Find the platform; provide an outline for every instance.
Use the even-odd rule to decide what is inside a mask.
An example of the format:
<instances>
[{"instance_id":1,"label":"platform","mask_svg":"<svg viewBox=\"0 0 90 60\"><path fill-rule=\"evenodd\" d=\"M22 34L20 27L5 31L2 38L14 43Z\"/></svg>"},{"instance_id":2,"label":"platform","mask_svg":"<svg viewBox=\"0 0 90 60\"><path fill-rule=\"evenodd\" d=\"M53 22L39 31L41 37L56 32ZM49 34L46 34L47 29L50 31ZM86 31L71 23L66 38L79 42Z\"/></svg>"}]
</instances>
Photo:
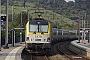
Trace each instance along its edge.
<instances>
[{"instance_id":1,"label":"platform","mask_svg":"<svg viewBox=\"0 0 90 60\"><path fill-rule=\"evenodd\" d=\"M87 41L89 40L80 40L80 43L77 44L84 46L86 46L84 47L90 48L90 42Z\"/></svg>"},{"instance_id":2,"label":"platform","mask_svg":"<svg viewBox=\"0 0 90 60\"><path fill-rule=\"evenodd\" d=\"M8 45L9 49L4 49L3 46L1 47L0 56L0 60L21 60L21 53L24 48L24 43L20 44L22 43L16 43L14 47L10 44Z\"/></svg>"},{"instance_id":3,"label":"platform","mask_svg":"<svg viewBox=\"0 0 90 60\"><path fill-rule=\"evenodd\" d=\"M69 47L73 52L84 55L90 57L90 43L88 43L88 40L80 40L80 42L77 40L73 41L72 41Z\"/></svg>"}]
</instances>

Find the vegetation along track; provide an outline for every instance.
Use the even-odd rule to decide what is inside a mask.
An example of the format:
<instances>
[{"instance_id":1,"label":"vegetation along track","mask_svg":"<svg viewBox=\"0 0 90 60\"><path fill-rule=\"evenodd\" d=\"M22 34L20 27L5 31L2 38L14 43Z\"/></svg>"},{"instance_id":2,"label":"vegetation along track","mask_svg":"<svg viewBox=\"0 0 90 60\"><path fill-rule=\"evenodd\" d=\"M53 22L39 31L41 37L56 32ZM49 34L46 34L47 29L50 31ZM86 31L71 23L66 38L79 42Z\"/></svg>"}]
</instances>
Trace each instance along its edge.
<instances>
[{"instance_id":1,"label":"vegetation along track","mask_svg":"<svg viewBox=\"0 0 90 60\"><path fill-rule=\"evenodd\" d=\"M82 56L71 51L70 50L68 47L68 46L70 42L71 41L67 42L69 41L65 42L63 42L58 45L58 47L59 51L60 51L67 57L71 60L89 60L89 59Z\"/></svg>"},{"instance_id":2,"label":"vegetation along track","mask_svg":"<svg viewBox=\"0 0 90 60\"><path fill-rule=\"evenodd\" d=\"M23 50L21 56L22 60L49 60L49 59L46 55L35 53L28 53L30 52L24 49Z\"/></svg>"}]
</instances>

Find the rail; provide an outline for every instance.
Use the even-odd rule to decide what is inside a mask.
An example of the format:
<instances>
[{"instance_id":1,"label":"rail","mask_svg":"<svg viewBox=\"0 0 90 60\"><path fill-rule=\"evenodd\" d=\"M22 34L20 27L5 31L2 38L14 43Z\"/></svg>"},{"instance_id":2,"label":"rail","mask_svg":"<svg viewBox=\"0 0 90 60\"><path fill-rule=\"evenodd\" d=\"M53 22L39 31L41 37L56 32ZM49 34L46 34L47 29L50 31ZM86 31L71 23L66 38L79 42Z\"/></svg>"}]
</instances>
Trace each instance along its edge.
<instances>
[{"instance_id":1,"label":"rail","mask_svg":"<svg viewBox=\"0 0 90 60\"><path fill-rule=\"evenodd\" d=\"M59 45L58 46L58 50L64 54L65 56L71 60L89 60L89 59L79 54L75 53L71 51L70 50L68 47L68 46L70 42L63 42Z\"/></svg>"}]
</instances>

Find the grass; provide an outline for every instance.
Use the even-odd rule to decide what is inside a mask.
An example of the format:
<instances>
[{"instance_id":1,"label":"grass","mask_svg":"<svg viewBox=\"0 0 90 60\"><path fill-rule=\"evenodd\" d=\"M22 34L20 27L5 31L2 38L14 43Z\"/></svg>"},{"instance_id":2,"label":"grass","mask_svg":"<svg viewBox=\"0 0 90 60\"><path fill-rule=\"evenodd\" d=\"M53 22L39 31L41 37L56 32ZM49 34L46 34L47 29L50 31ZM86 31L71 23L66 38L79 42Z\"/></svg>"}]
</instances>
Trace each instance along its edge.
<instances>
[{"instance_id":1,"label":"grass","mask_svg":"<svg viewBox=\"0 0 90 60\"><path fill-rule=\"evenodd\" d=\"M53 22L55 25L57 21L59 26L63 26L63 27L67 25L73 26L72 25L74 22L74 26L77 26L77 23L67 18L66 17L56 13L51 10L46 10L42 8L39 8L43 10L41 10L40 11L45 12L42 14L42 16L43 18L52 22ZM32 15L32 18L39 17L37 15L39 14L35 14L35 11L35 10L32 10L30 9L37 9L33 7L36 7L31 3L27 3L28 7L29 8L25 7L25 8L21 6L17 7L19 6L13 6L13 12L16 14L18 14L22 12L22 11L26 11L27 13L27 9L29 9L29 13L31 17ZM2 13L3 14L5 14L6 11L5 10L6 7L4 6L1 7ZM11 14L12 14L12 6L9 6L8 9L8 13ZM40 10L38 10L36 10L37 11L39 11Z\"/></svg>"}]
</instances>

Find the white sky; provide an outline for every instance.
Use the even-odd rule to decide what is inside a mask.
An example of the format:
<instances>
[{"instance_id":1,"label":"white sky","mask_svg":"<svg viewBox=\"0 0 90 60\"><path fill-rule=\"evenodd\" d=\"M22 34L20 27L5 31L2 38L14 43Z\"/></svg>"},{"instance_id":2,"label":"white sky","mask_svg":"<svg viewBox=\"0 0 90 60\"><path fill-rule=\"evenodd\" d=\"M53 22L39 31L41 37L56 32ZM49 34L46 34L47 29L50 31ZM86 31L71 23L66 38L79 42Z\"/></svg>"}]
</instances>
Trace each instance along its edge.
<instances>
[{"instance_id":1,"label":"white sky","mask_svg":"<svg viewBox=\"0 0 90 60\"><path fill-rule=\"evenodd\" d=\"M75 0L65 0L66 2L71 1L75 2Z\"/></svg>"}]
</instances>

